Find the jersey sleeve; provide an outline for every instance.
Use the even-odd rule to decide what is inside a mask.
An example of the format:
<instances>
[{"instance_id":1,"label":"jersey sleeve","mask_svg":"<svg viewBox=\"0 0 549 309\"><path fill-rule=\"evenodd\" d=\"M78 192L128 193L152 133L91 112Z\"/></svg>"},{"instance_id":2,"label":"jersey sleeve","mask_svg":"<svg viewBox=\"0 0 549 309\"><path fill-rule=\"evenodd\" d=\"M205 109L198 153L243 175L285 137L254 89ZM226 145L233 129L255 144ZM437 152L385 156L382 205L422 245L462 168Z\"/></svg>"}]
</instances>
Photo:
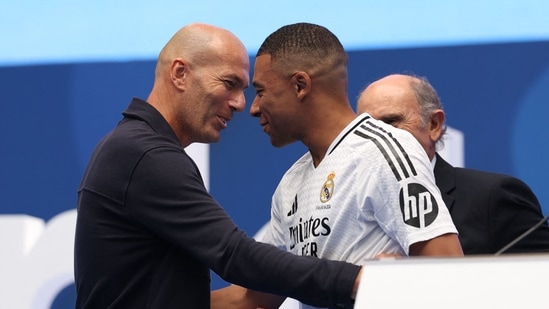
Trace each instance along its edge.
<instances>
[{"instance_id":1,"label":"jersey sleeve","mask_svg":"<svg viewBox=\"0 0 549 309\"><path fill-rule=\"evenodd\" d=\"M448 233L457 233L447 208L436 185L431 165L423 148L411 134L405 131L391 127L384 127L388 132L385 140L377 142L375 150L372 150L372 158L368 165L363 167L376 175L371 180L371 186L375 187L366 198L370 199L375 218L385 232L397 241L408 255L410 245Z\"/></svg>"}]
</instances>

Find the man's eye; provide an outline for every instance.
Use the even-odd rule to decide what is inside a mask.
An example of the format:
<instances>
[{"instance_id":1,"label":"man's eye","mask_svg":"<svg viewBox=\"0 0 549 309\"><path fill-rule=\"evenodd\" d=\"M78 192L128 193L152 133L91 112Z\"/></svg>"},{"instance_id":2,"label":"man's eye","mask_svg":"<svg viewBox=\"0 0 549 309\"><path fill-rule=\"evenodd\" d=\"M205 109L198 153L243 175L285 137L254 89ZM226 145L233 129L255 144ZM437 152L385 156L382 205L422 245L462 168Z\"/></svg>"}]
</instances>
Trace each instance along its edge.
<instances>
[{"instance_id":1,"label":"man's eye","mask_svg":"<svg viewBox=\"0 0 549 309\"><path fill-rule=\"evenodd\" d=\"M381 118L380 120L390 125L391 125L395 126L394 125L398 124L399 120L395 118L391 117L386 117L388 118Z\"/></svg>"},{"instance_id":2,"label":"man's eye","mask_svg":"<svg viewBox=\"0 0 549 309\"><path fill-rule=\"evenodd\" d=\"M235 87L235 83L233 81L229 80L225 80L224 82L227 88L229 89L233 89Z\"/></svg>"}]
</instances>

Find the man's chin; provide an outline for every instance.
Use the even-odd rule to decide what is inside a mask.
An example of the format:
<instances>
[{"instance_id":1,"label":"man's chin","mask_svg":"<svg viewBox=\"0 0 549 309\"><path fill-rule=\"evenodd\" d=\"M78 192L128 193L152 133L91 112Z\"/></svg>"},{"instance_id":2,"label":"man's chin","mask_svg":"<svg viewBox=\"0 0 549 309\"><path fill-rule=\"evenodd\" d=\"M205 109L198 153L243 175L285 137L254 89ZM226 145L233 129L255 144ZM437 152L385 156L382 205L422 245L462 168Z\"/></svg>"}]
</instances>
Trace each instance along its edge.
<instances>
[{"instance_id":1,"label":"man's chin","mask_svg":"<svg viewBox=\"0 0 549 309\"><path fill-rule=\"evenodd\" d=\"M272 146L274 146L276 148L281 148L286 146L290 144L291 144L291 142L278 140L271 137L270 141Z\"/></svg>"},{"instance_id":2,"label":"man's chin","mask_svg":"<svg viewBox=\"0 0 549 309\"><path fill-rule=\"evenodd\" d=\"M218 136L212 137L206 142L203 143L216 143L220 141L221 140L221 136L220 135L216 135Z\"/></svg>"},{"instance_id":3,"label":"man's chin","mask_svg":"<svg viewBox=\"0 0 549 309\"><path fill-rule=\"evenodd\" d=\"M199 143L208 144L212 143L216 143L221 140L221 136L220 132L215 132L217 133L214 133L202 136L202 138L199 138L201 139L195 142Z\"/></svg>"}]
</instances>

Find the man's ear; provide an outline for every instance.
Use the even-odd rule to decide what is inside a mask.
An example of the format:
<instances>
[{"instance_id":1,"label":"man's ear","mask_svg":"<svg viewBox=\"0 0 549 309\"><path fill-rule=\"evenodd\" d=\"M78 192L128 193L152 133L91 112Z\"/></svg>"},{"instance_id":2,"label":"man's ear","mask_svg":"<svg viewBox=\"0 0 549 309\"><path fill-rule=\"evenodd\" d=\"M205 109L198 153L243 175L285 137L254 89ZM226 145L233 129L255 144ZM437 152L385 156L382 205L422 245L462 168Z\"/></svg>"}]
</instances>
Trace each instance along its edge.
<instances>
[{"instance_id":1,"label":"man's ear","mask_svg":"<svg viewBox=\"0 0 549 309\"><path fill-rule=\"evenodd\" d=\"M312 86L311 79L309 75L305 72L301 71L298 71L292 75L292 81L294 85L296 92L297 97L300 99L304 98L311 90Z\"/></svg>"},{"instance_id":2,"label":"man's ear","mask_svg":"<svg viewBox=\"0 0 549 309\"><path fill-rule=\"evenodd\" d=\"M440 139L443 132L445 117L444 111L439 109L432 112L431 115L429 126L429 133L431 140L436 142Z\"/></svg>"},{"instance_id":3,"label":"man's ear","mask_svg":"<svg viewBox=\"0 0 549 309\"><path fill-rule=\"evenodd\" d=\"M187 62L183 59L179 58L176 58L172 63L170 70L170 76L173 83L177 88L183 88L185 85L186 78L188 74L188 66Z\"/></svg>"}]
</instances>

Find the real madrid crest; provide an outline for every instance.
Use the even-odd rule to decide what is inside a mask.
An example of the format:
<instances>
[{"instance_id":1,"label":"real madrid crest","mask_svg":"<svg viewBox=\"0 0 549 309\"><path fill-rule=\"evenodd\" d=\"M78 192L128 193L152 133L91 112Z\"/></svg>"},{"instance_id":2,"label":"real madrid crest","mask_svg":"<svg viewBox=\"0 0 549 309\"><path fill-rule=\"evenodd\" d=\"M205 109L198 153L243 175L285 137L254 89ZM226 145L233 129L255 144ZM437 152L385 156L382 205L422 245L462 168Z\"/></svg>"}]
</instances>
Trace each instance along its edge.
<instances>
[{"instance_id":1,"label":"real madrid crest","mask_svg":"<svg viewBox=\"0 0 549 309\"><path fill-rule=\"evenodd\" d=\"M333 195L334 191L334 185L335 185L333 180L335 177L335 172L332 171L327 177L327 179L324 183L321 189L320 196L320 202L325 203L329 201Z\"/></svg>"}]
</instances>

